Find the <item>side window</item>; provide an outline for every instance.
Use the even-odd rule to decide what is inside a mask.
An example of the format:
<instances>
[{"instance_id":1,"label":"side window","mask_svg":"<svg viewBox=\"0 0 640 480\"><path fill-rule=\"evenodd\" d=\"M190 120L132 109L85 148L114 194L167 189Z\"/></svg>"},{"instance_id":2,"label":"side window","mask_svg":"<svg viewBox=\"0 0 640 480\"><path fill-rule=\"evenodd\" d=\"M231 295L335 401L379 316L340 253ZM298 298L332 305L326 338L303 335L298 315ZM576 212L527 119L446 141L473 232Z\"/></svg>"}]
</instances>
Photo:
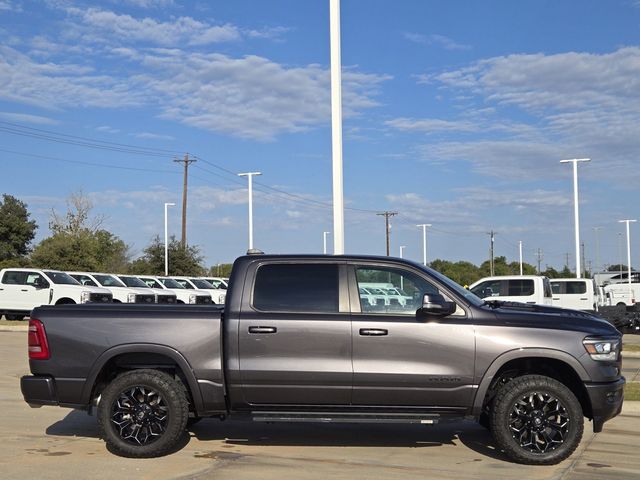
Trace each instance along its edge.
<instances>
[{"instance_id":1,"label":"side window","mask_svg":"<svg viewBox=\"0 0 640 480\"><path fill-rule=\"evenodd\" d=\"M534 281L530 279L526 279L524 280L508 280L508 296L530 296L534 294Z\"/></svg>"},{"instance_id":2,"label":"side window","mask_svg":"<svg viewBox=\"0 0 640 480\"><path fill-rule=\"evenodd\" d=\"M568 281L570 282L566 282L566 293L569 294L582 294L586 293L587 289L586 286L586 282L580 281Z\"/></svg>"},{"instance_id":3,"label":"side window","mask_svg":"<svg viewBox=\"0 0 640 480\"><path fill-rule=\"evenodd\" d=\"M264 311L289 312L320 312L333 313L339 311L339 292L338 265L334 264L267 264L259 267L256 274L253 295L253 305L256 309Z\"/></svg>"},{"instance_id":4,"label":"side window","mask_svg":"<svg viewBox=\"0 0 640 480\"><path fill-rule=\"evenodd\" d=\"M562 284L559 282L551 282L550 285L551 285L552 293L555 294L561 294L562 292L562 288L561 290Z\"/></svg>"},{"instance_id":5,"label":"side window","mask_svg":"<svg viewBox=\"0 0 640 480\"><path fill-rule=\"evenodd\" d=\"M500 296L501 292L501 280L488 280L477 285L471 289L471 292L480 298L484 298L496 296Z\"/></svg>"},{"instance_id":6,"label":"side window","mask_svg":"<svg viewBox=\"0 0 640 480\"><path fill-rule=\"evenodd\" d=\"M27 272L15 271L6 271L3 276L2 283L9 285L22 285L26 284Z\"/></svg>"},{"instance_id":7,"label":"side window","mask_svg":"<svg viewBox=\"0 0 640 480\"><path fill-rule=\"evenodd\" d=\"M410 272L398 269L378 267L356 267L356 279L358 284L361 312L366 313L385 313L415 315L417 310L421 307L424 294L431 293L440 293L436 287L421 277Z\"/></svg>"}]
</instances>

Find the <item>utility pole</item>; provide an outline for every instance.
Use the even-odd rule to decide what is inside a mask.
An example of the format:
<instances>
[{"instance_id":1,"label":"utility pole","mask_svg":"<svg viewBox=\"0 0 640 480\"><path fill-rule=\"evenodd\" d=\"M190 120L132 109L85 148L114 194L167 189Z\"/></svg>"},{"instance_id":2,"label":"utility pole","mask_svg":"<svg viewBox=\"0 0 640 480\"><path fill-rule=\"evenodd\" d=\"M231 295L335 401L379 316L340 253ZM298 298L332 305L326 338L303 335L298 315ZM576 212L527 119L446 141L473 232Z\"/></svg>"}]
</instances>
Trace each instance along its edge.
<instances>
[{"instance_id":1,"label":"utility pole","mask_svg":"<svg viewBox=\"0 0 640 480\"><path fill-rule=\"evenodd\" d=\"M196 162L196 159L190 159L188 153L186 153L184 159L174 159L174 162L184 164L183 194L182 213L182 231L181 244L183 249L186 248L186 226L187 204L187 196L188 174L188 168L189 164Z\"/></svg>"},{"instance_id":2,"label":"utility pole","mask_svg":"<svg viewBox=\"0 0 640 480\"><path fill-rule=\"evenodd\" d=\"M519 268L520 276L524 275L523 274L523 264L522 245L522 241L519 241Z\"/></svg>"},{"instance_id":3,"label":"utility pole","mask_svg":"<svg viewBox=\"0 0 640 480\"><path fill-rule=\"evenodd\" d=\"M586 269L585 262L585 245L583 241L581 244L581 254L582 260L581 264L583 269L583 277L586 276L586 272L584 272L585 267Z\"/></svg>"},{"instance_id":4,"label":"utility pole","mask_svg":"<svg viewBox=\"0 0 640 480\"><path fill-rule=\"evenodd\" d=\"M568 252L566 253L565 254L565 259L566 257L565 266L568 270L569 268L569 259L570 253Z\"/></svg>"},{"instance_id":5,"label":"utility pole","mask_svg":"<svg viewBox=\"0 0 640 480\"><path fill-rule=\"evenodd\" d=\"M491 231L487 233L490 237L490 276L494 276L494 247L495 233L492 229Z\"/></svg>"},{"instance_id":6,"label":"utility pole","mask_svg":"<svg viewBox=\"0 0 640 480\"><path fill-rule=\"evenodd\" d=\"M599 234L598 232L604 227L597 226L593 228L595 232L596 242L596 257L595 268L596 272L601 272L602 268L600 264L600 253L599 238Z\"/></svg>"},{"instance_id":7,"label":"utility pole","mask_svg":"<svg viewBox=\"0 0 640 480\"><path fill-rule=\"evenodd\" d=\"M539 247L536 254L537 258L538 275L539 274L540 276L541 270L541 264L543 257L543 253L541 249Z\"/></svg>"},{"instance_id":8,"label":"utility pole","mask_svg":"<svg viewBox=\"0 0 640 480\"><path fill-rule=\"evenodd\" d=\"M385 218L386 236L386 255L390 257L390 227L389 218L398 214L399 213L395 212L386 211L382 213L378 213L377 215L386 217Z\"/></svg>"}]
</instances>

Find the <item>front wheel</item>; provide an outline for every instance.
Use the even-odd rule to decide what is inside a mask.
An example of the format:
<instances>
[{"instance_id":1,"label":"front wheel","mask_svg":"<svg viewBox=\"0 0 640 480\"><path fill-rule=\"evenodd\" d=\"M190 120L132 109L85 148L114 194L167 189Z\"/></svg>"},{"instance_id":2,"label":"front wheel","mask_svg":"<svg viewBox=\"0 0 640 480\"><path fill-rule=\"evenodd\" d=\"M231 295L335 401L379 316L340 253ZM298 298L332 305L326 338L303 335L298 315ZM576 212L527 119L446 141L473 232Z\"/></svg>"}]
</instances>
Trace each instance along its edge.
<instances>
[{"instance_id":1,"label":"front wheel","mask_svg":"<svg viewBox=\"0 0 640 480\"><path fill-rule=\"evenodd\" d=\"M25 315L13 314L6 314L5 316L6 320L11 321L20 321L24 319L25 317Z\"/></svg>"},{"instance_id":2,"label":"front wheel","mask_svg":"<svg viewBox=\"0 0 640 480\"><path fill-rule=\"evenodd\" d=\"M542 375L526 375L514 379L500 389L494 400L494 406L491 413L491 430L497 444L511 458L518 463L536 465L548 465L557 464L571 455L580 443L584 426L583 412L580 403L571 390L557 380Z\"/></svg>"},{"instance_id":3,"label":"front wheel","mask_svg":"<svg viewBox=\"0 0 640 480\"><path fill-rule=\"evenodd\" d=\"M105 441L110 451L121 456L143 458L157 457L169 453L177 444L184 433L189 413L189 407L184 388L180 381L163 372L149 369L128 371L120 375L107 386L102 393L97 414L98 425L101 436Z\"/></svg>"}]
</instances>

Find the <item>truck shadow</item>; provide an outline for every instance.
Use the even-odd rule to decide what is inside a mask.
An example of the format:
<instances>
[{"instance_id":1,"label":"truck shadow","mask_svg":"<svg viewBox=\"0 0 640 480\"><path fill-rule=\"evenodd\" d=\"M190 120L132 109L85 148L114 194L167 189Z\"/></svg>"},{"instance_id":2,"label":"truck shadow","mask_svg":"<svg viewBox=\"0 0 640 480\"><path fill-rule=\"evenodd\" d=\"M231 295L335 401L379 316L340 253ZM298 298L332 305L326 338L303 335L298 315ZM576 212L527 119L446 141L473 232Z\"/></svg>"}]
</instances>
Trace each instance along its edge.
<instances>
[{"instance_id":1,"label":"truck shadow","mask_svg":"<svg viewBox=\"0 0 640 480\"><path fill-rule=\"evenodd\" d=\"M447 445L462 445L483 456L506 462L511 462L496 446L490 433L485 429L474 422L462 421L427 426L421 425L393 424L366 424L258 423L250 421L236 420L220 421L216 419L204 419L190 428L188 433L173 451L178 451L187 446L192 437L203 443L217 441L230 446L294 446L339 447L393 447L426 448ZM96 419L81 411L71 411L62 419L49 426L46 430L47 435L99 438Z\"/></svg>"}]
</instances>

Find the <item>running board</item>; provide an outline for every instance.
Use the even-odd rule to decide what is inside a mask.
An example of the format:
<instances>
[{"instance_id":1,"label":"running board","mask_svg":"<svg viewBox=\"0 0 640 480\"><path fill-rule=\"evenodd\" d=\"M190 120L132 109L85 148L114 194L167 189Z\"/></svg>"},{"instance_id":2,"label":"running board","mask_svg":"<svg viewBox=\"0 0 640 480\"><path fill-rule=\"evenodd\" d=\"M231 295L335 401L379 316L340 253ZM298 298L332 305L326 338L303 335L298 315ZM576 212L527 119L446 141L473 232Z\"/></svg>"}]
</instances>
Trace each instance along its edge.
<instances>
[{"instance_id":1,"label":"running board","mask_svg":"<svg viewBox=\"0 0 640 480\"><path fill-rule=\"evenodd\" d=\"M440 415L436 414L423 414L389 413L381 414L350 412L305 412L261 411L251 413L252 420L258 422L284 422L288 423L297 422L330 423L385 423L418 424L434 424L438 423L440 419Z\"/></svg>"}]
</instances>

